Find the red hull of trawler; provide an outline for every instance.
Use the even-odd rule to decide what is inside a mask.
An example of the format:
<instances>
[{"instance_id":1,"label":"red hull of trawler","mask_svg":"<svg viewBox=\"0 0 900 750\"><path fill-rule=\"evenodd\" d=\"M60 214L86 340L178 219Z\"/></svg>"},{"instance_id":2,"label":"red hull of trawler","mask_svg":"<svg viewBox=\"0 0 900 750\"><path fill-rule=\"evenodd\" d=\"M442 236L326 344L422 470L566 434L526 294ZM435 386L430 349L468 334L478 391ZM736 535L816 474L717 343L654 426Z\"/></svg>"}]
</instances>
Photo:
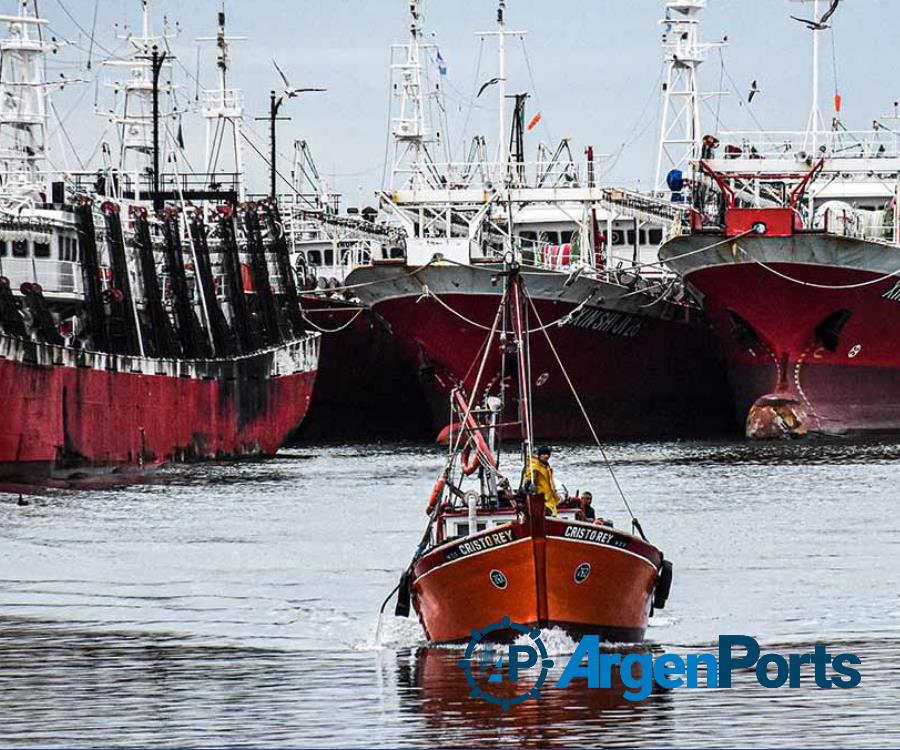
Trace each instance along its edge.
<instances>
[{"instance_id":1,"label":"red hull of trawler","mask_svg":"<svg viewBox=\"0 0 900 750\"><path fill-rule=\"evenodd\" d=\"M509 617L511 621L541 628L561 627L574 638L593 633L610 642L642 642L662 561L660 550L637 538L609 527L545 517L540 497L527 518L441 545L424 555L415 566L412 586L413 602L429 641L445 643L467 641L473 632ZM498 631L492 637L502 640L511 634Z\"/></svg>"},{"instance_id":2,"label":"red hull of trawler","mask_svg":"<svg viewBox=\"0 0 900 750\"><path fill-rule=\"evenodd\" d=\"M885 245L817 234L780 238L755 238L740 240L738 253L729 252L726 258L701 253L689 258L687 253L715 241L708 236L674 241L664 252L674 267L684 262L683 278L701 294L708 318L725 349L735 405L740 415L747 417L747 436L765 438L785 434L797 436L810 432L833 434L894 432L900 430L900 288L890 270L900 268L900 251Z\"/></svg>"},{"instance_id":3,"label":"red hull of trawler","mask_svg":"<svg viewBox=\"0 0 900 750\"><path fill-rule=\"evenodd\" d=\"M722 366L712 337L703 321L690 319L690 309L670 306L667 314L649 314L641 306L647 302L614 285L601 286L585 278L568 287L565 274L525 275L526 286L544 325L575 316L561 326L551 325L547 331L599 435L606 438L699 437L733 432L735 423ZM450 392L461 382L472 393L476 376L475 362L497 313L501 290L485 281L484 269L431 268L418 274L431 296L423 296L421 288L400 288L405 269L395 269L397 288L373 284L359 293L390 326L404 352L404 360L416 362L424 384L431 392L434 426L447 424ZM542 332L530 336L532 392L535 411L542 414L537 436L544 439L573 439L591 436L566 379ZM501 370L500 353L490 352L480 386L496 386ZM370 275L353 272L360 282L373 279ZM608 295L626 295L625 303L620 303ZM539 325L532 315L530 327L535 330ZM390 273L390 269L375 269L374 274ZM506 419L515 420L513 406ZM598 304L581 304L589 298Z\"/></svg>"},{"instance_id":4,"label":"red hull of trawler","mask_svg":"<svg viewBox=\"0 0 900 750\"><path fill-rule=\"evenodd\" d=\"M416 374L415 362L409 361L385 323L370 311L342 299L322 296L301 295L305 318L322 334L318 379L309 412L296 436L298 440L383 439L411 439L429 437L433 432L425 394Z\"/></svg>"},{"instance_id":5,"label":"red hull of trawler","mask_svg":"<svg viewBox=\"0 0 900 750\"><path fill-rule=\"evenodd\" d=\"M178 361L107 355L23 341L0 335L0 479L30 480L76 474L89 470L154 465L177 461L273 455L302 421L308 409L316 376L317 336L231 360Z\"/></svg>"}]
</instances>

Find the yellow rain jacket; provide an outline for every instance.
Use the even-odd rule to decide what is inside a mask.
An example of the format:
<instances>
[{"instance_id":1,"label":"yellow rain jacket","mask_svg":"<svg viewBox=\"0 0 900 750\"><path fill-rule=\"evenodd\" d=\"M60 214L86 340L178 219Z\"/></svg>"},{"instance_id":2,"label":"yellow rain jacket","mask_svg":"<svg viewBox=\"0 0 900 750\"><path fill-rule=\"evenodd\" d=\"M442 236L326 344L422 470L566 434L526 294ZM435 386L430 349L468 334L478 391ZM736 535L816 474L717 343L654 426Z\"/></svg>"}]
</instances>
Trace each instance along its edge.
<instances>
[{"instance_id":1,"label":"yellow rain jacket","mask_svg":"<svg viewBox=\"0 0 900 750\"><path fill-rule=\"evenodd\" d=\"M553 477L553 469L548 465L543 465L535 455L531 459L531 468L535 489L535 493L544 497L546 507L548 508L552 516L558 516L558 511L559 495L557 494ZM528 473L526 470L524 479L528 480Z\"/></svg>"}]
</instances>

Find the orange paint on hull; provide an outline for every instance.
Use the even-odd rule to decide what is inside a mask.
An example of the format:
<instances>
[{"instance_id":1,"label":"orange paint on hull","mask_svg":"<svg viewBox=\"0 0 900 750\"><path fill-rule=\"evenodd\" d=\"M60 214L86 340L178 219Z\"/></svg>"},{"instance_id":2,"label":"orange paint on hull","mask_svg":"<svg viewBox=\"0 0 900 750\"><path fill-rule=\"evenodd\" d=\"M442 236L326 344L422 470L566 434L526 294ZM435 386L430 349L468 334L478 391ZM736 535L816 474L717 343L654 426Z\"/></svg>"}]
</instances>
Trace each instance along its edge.
<instances>
[{"instance_id":1,"label":"orange paint on hull","mask_svg":"<svg viewBox=\"0 0 900 750\"><path fill-rule=\"evenodd\" d=\"M644 639L662 555L655 547L620 531L591 524L540 518L534 523L519 521L446 543L426 553L415 566L416 577L412 585L413 603L430 642L458 642L467 640L473 632L507 617L516 622L544 628L561 627L575 638L590 632L612 642L638 642ZM499 633L500 640L509 634Z\"/></svg>"}]
</instances>

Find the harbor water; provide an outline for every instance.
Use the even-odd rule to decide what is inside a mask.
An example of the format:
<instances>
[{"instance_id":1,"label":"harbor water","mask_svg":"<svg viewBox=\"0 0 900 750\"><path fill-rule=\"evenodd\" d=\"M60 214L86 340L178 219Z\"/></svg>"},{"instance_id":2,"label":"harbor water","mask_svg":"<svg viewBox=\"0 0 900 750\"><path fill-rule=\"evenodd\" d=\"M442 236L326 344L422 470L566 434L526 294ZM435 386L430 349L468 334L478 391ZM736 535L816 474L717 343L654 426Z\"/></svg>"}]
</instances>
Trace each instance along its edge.
<instances>
[{"instance_id":1,"label":"harbor water","mask_svg":"<svg viewBox=\"0 0 900 750\"><path fill-rule=\"evenodd\" d=\"M0 746L296 746L327 747L648 746L855 747L900 745L900 611L896 567L900 545L897 480L900 445L880 442L814 441L765 445L734 443L620 444L609 453L647 534L675 563L674 587L666 610L657 612L647 636L654 648L683 653L712 650L720 634L751 634L770 650L802 653L823 642L833 654L849 651L861 656L862 685L852 690L818 690L809 675L798 689L765 690L743 672L731 690L657 690L645 702L631 703L615 690L555 689L508 712L470 698L455 648L426 648L417 622L388 617L376 635L378 607L407 563L424 527L426 498L445 455L439 447L423 445L301 447L285 450L273 461L165 469L147 483L127 487L50 489L20 505L15 494L0 495ZM591 489L597 513L627 527L627 516L593 447L559 446L554 456L556 477L572 491ZM574 645L556 631L544 635L552 653L565 654Z\"/></svg>"}]
</instances>

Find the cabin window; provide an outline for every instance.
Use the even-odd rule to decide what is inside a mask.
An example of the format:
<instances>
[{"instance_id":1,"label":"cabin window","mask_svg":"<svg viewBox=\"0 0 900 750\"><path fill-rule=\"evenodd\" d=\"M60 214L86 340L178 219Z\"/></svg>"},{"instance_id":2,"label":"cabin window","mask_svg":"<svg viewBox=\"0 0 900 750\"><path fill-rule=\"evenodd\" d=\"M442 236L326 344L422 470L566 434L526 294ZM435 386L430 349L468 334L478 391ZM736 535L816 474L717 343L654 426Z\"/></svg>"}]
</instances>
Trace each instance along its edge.
<instances>
[{"instance_id":1,"label":"cabin window","mask_svg":"<svg viewBox=\"0 0 900 750\"><path fill-rule=\"evenodd\" d=\"M6 257L8 254L8 243L4 240L0 240L0 257Z\"/></svg>"},{"instance_id":2,"label":"cabin window","mask_svg":"<svg viewBox=\"0 0 900 750\"><path fill-rule=\"evenodd\" d=\"M322 260L321 251L317 250L308 250L306 254L307 254L308 264L315 266L322 266Z\"/></svg>"},{"instance_id":3,"label":"cabin window","mask_svg":"<svg viewBox=\"0 0 900 750\"><path fill-rule=\"evenodd\" d=\"M51 257L51 248L50 243L46 242L34 242L34 256L37 258L47 258Z\"/></svg>"},{"instance_id":4,"label":"cabin window","mask_svg":"<svg viewBox=\"0 0 900 750\"><path fill-rule=\"evenodd\" d=\"M634 246L636 238L636 232L633 230L628 230L626 234L627 236L627 244L630 246Z\"/></svg>"},{"instance_id":5,"label":"cabin window","mask_svg":"<svg viewBox=\"0 0 900 750\"><path fill-rule=\"evenodd\" d=\"M63 261L68 260L67 254L68 254L67 238L62 235L57 235L58 255L58 260Z\"/></svg>"},{"instance_id":6,"label":"cabin window","mask_svg":"<svg viewBox=\"0 0 900 750\"><path fill-rule=\"evenodd\" d=\"M553 231L547 231L542 233L542 237L545 242L550 245L559 245L559 236L557 232Z\"/></svg>"},{"instance_id":7,"label":"cabin window","mask_svg":"<svg viewBox=\"0 0 900 750\"><path fill-rule=\"evenodd\" d=\"M624 244L625 240L624 232L619 230L612 233L612 245L616 246L620 246Z\"/></svg>"},{"instance_id":8,"label":"cabin window","mask_svg":"<svg viewBox=\"0 0 900 750\"><path fill-rule=\"evenodd\" d=\"M531 249L537 241L537 233L533 231L522 231L519 236L528 249Z\"/></svg>"},{"instance_id":9,"label":"cabin window","mask_svg":"<svg viewBox=\"0 0 900 750\"><path fill-rule=\"evenodd\" d=\"M334 249L326 249L324 255L324 261L326 266L333 265L334 261Z\"/></svg>"},{"instance_id":10,"label":"cabin window","mask_svg":"<svg viewBox=\"0 0 900 750\"><path fill-rule=\"evenodd\" d=\"M663 240L663 230L659 228L655 229L650 229L648 233L649 239L649 243L653 246L657 246L662 244Z\"/></svg>"},{"instance_id":11,"label":"cabin window","mask_svg":"<svg viewBox=\"0 0 900 750\"><path fill-rule=\"evenodd\" d=\"M574 235L574 231L564 231L560 233L561 244L570 244L573 240Z\"/></svg>"},{"instance_id":12,"label":"cabin window","mask_svg":"<svg viewBox=\"0 0 900 750\"><path fill-rule=\"evenodd\" d=\"M12 255L16 258L24 258L28 256L28 243L24 240L14 240L12 244Z\"/></svg>"}]
</instances>

